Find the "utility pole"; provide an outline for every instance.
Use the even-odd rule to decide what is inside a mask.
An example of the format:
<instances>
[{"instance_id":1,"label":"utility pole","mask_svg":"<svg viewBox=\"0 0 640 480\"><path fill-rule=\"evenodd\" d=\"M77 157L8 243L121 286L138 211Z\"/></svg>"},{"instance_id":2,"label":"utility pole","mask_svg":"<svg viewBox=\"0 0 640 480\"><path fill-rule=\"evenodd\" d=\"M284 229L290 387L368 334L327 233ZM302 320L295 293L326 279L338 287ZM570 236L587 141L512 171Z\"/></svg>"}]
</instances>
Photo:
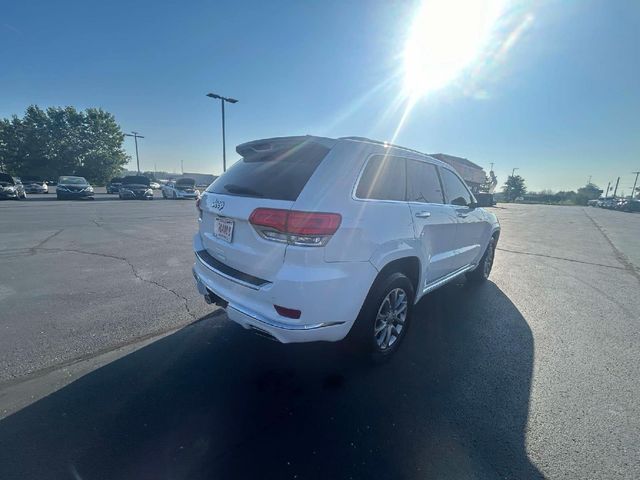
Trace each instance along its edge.
<instances>
[{"instance_id":1,"label":"utility pole","mask_svg":"<svg viewBox=\"0 0 640 480\"><path fill-rule=\"evenodd\" d=\"M222 124L222 130L223 152L223 172L227 171L226 170L226 153L225 124L225 102L234 104L238 102L238 100L232 98L220 96L219 94L209 93L205 96L215 99L221 99Z\"/></svg>"},{"instance_id":2,"label":"utility pole","mask_svg":"<svg viewBox=\"0 0 640 480\"><path fill-rule=\"evenodd\" d=\"M610 188L611 182L608 182L607 189L606 188L605 198L608 197L608 193Z\"/></svg>"},{"instance_id":3,"label":"utility pole","mask_svg":"<svg viewBox=\"0 0 640 480\"><path fill-rule=\"evenodd\" d=\"M181 174L184 175L184 171L183 160L181 160Z\"/></svg>"},{"instance_id":4,"label":"utility pole","mask_svg":"<svg viewBox=\"0 0 640 480\"><path fill-rule=\"evenodd\" d=\"M631 198L634 199L636 195L636 187L638 180L638 176L640 175L640 171L635 171L637 172L631 172L634 173L636 175L632 191Z\"/></svg>"},{"instance_id":5,"label":"utility pole","mask_svg":"<svg viewBox=\"0 0 640 480\"><path fill-rule=\"evenodd\" d=\"M587 185L591 184L592 175L589 175L588 180L588 181Z\"/></svg>"},{"instance_id":6,"label":"utility pole","mask_svg":"<svg viewBox=\"0 0 640 480\"><path fill-rule=\"evenodd\" d=\"M614 199L616 196L619 183L620 177L618 177L616 183L613 195Z\"/></svg>"},{"instance_id":7,"label":"utility pole","mask_svg":"<svg viewBox=\"0 0 640 480\"><path fill-rule=\"evenodd\" d=\"M494 164L493 162L491 163L490 164L491 168L490 166L490 171L493 171Z\"/></svg>"},{"instance_id":8,"label":"utility pole","mask_svg":"<svg viewBox=\"0 0 640 480\"><path fill-rule=\"evenodd\" d=\"M141 173L140 168L139 160L138 147L137 139L140 138L146 138L143 136L138 134L140 133L133 131L132 130L131 134L126 133L124 134L125 136L134 137L135 145L137 168L138 176Z\"/></svg>"}]
</instances>

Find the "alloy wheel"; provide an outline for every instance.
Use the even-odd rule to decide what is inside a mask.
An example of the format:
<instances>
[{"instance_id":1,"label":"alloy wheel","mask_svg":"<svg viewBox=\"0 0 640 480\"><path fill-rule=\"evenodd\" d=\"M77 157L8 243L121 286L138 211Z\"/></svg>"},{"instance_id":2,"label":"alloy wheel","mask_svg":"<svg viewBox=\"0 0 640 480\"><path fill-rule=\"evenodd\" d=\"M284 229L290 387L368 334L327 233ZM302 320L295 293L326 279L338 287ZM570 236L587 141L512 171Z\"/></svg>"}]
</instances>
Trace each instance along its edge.
<instances>
[{"instance_id":1,"label":"alloy wheel","mask_svg":"<svg viewBox=\"0 0 640 480\"><path fill-rule=\"evenodd\" d=\"M408 307L408 297L405 291L401 288L395 288L388 293L381 303L379 307L374 325L374 338L379 349L383 351L389 349L398 341L405 326Z\"/></svg>"}]
</instances>

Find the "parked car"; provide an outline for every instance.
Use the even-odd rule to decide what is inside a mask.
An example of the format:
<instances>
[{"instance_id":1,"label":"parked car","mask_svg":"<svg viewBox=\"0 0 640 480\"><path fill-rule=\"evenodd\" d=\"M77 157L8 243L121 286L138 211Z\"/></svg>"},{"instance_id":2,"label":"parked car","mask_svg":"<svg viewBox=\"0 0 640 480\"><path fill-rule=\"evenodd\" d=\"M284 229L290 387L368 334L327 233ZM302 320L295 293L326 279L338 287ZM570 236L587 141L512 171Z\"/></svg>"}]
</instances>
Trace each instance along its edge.
<instances>
[{"instance_id":1,"label":"parked car","mask_svg":"<svg viewBox=\"0 0 640 480\"><path fill-rule=\"evenodd\" d=\"M21 176L21 181L24 186L25 192L30 193L46 194L50 192L47 183L42 178L31 176Z\"/></svg>"},{"instance_id":2,"label":"parked car","mask_svg":"<svg viewBox=\"0 0 640 480\"><path fill-rule=\"evenodd\" d=\"M195 180L190 178L182 178L177 180L169 182L162 187L162 194L164 199L195 199L199 197L200 193L195 187Z\"/></svg>"},{"instance_id":3,"label":"parked car","mask_svg":"<svg viewBox=\"0 0 640 480\"><path fill-rule=\"evenodd\" d=\"M0 172L0 199L13 199L15 200L26 199L26 193L23 185L19 179L15 178L8 174Z\"/></svg>"},{"instance_id":4,"label":"parked car","mask_svg":"<svg viewBox=\"0 0 640 480\"><path fill-rule=\"evenodd\" d=\"M198 290L207 301L226 308L228 317L244 327L281 342L339 341L346 338L376 359L384 358L396 351L410 324L413 305L424 295L465 274L470 282L482 282L489 276L500 231L496 215L478 207L474 197L457 172L447 164L416 151L377 142L349 137L337 139L307 136L258 140L237 146L241 159L210 185L197 202L199 213L199 230L192 239L195 256L193 272Z\"/></svg>"},{"instance_id":5,"label":"parked car","mask_svg":"<svg viewBox=\"0 0 640 480\"><path fill-rule=\"evenodd\" d=\"M119 193L119 190L122 184L122 178L120 177L115 177L110 180L110 181L106 186L106 193L109 194L115 194Z\"/></svg>"},{"instance_id":6,"label":"parked car","mask_svg":"<svg viewBox=\"0 0 640 480\"><path fill-rule=\"evenodd\" d=\"M56 186L56 194L58 200L65 199L76 199L83 198L94 199L94 190L84 177L74 176L60 176Z\"/></svg>"},{"instance_id":7,"label":"parked car","mask_svg":"<svg viewBox=\"0 0 640 480\"><path fill-rule=\"evenodd\" d=\"M122 179L122 184L119 191L119 199L138 199L153 200L153 191L150 186L150 180L144 176L127 176Z\"/></svg>"},{"instance_id":8,"label":"parked car","mask_svg":"<svg viewBox=\"0 0 640 480\"><path fill-rule=\"evenodd\" d=\"M623 210L626 212L640 212L640 199L629 199L625 204Z\"/></svg>"},{"instance_id":9,"label":"parked car","mask_svg":"<svg viewBox=\"0 0 640 480\"><path fill-rule=\"evenodd\" d=\"M150 182L150 187L155 190L157 190L161 188L161 187L160 183L153 181Z\"/></svg>"}]
</instances>

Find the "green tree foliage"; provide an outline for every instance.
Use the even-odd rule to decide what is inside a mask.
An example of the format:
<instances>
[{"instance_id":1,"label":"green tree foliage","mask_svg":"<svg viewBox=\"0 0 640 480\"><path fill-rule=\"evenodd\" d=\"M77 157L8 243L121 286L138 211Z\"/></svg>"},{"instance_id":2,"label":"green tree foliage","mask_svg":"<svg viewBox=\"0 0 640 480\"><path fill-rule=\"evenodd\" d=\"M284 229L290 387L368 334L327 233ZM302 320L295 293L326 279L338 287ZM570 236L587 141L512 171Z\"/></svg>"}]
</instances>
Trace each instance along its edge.
<instances>
[{"instance_id":1,"label":"green tree foliage","mask_svg":"<svg viewBox=\"0 0 640 480\"><path fill-rule=\"evenodd\" d=\"M502 189L507 201L513 202L517 198L522 196L527 192L526 188L524 178L519 175L510 175L507 179Z\"/></svg>"},{"instance_id":2,"label":"green tree foliage","mask_svg":"<svg viewBox=\"0 0 640 480\"><path fill-rule=\"evenodd\" d=\"M17 176L33 175L47 179L54 179L61 175L78 175L86 177L89 181L101 183L118 174L130 159L123 149L124 136L113 115L101 109L90 108L79 112L73 107L50 107L45 110L33 105L27 108L24 117L13 116L9 119L0 119L0 166L8 172Z\"/></svg>"},{"instance_id":3,"label":"green tree foliage","mask_svg":"<svg viewBox=\"0 0 640 480\"><path fill-rule=\"evenodd\" d=\"M578 189L575 200L577 205L587 205L588 201L590 200L599 198L603 192L598 186L592 183L588 183L587 185Z\"/></svg>"}]
</instances>

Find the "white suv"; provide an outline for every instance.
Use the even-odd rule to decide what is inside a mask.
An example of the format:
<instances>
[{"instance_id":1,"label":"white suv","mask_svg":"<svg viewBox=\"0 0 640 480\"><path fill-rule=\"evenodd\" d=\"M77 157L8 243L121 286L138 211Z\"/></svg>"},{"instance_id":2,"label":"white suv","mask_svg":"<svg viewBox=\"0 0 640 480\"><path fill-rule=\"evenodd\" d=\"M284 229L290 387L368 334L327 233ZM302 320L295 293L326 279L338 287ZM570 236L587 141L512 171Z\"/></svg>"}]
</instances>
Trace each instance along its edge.
<instances>
[{"instance_id":1,"label":"white suv","mask_svg":"<svg viewBox=\"0 0 640 480\"><path fill-rule=\"evenodd\" d=\"M394 352L408 329L413 305L424 295L464 273L472 281L484 281L490 273L500 229L496 216L476 206L475 198L451 166L416 151L356 137L334 139L311 136L256 140L236 147L242 158L212 184L198 201L199 231L192 240L196 258L193 273L199 290L208 302L225 307L231 320L280 342L338 341L348 336L375 356L386 356Z\"/></svg>"}]
</instances>

